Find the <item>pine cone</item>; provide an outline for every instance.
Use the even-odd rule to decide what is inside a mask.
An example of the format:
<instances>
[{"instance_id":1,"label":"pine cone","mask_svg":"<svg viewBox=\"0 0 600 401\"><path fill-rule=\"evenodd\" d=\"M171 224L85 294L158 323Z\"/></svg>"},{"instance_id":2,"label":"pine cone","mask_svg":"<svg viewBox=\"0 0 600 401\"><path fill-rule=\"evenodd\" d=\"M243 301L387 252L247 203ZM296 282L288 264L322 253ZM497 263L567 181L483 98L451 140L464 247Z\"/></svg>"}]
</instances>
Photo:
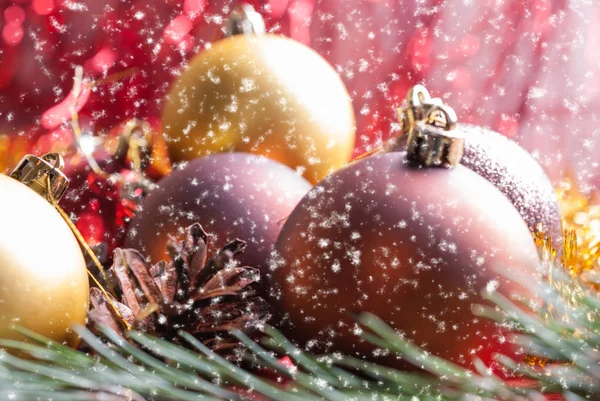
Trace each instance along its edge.
<instances>
[{"instance_id":1,"label":"pine cone","mask_svg":"<svg viewBox=\"0 0 600 401\"><path fill-rule=\"evenodd\" d=\"M268 304L261 298L256 296L250 285L259 279L258 269L236 266L233 257L247 246L244 241L236 240L229 243L212 258L207 261L207 235L197 222L188 228L186 239L176 246L172 242L169 247L171 262L162 261L149 268L141 254L134 249L116 249L110 273L115 277L122 295L120 301L111 300L123 318L117 315L100 289L92 288L90 293L92 308L88 315L91 325L106 325L123 335L122 319L126 321L135 329L173 340L177 340L177 332L182 330L195 335L211 348L218 351L235 347L236 343L226 332L231 329L250 330L268 320Z\"/></svg>"}]
</instances>

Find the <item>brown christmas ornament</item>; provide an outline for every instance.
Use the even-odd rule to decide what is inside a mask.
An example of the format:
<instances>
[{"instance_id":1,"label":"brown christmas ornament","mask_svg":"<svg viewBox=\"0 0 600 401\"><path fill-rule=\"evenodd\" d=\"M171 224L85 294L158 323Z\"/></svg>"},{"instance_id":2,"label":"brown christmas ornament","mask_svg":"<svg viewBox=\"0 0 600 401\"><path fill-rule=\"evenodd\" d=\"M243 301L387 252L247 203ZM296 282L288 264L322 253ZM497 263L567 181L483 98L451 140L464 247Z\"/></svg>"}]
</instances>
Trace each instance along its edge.
<instances>
[{"instance_id":1,"label":"brown christmas ornament","mask_svg":"<svg viewBox=\"0 0 600 401\"><path fill-rule=\"evenodd\" d=\"M229 243L212 258L207 260L208 237L200 225L196 223L187 228L185 240L170 245L170 262L161 261L149 267L140 252L130 249L115 249L114 260L110 273L115 277L122 295L120 302L106 296L97 288L91 288L92 309L89 313L90 321L95 325L106 325L121 334L124 322L132 328L173 340L177 338L179 330L183 330L198 337L214 350L227 350L238 345L226 332L235 329L248 331L265 322L268 317L268 306L262 298L256 296L250 285L259 279L259 270L237 265L234 259L246 246L244 241L236 240Z\"/></svg>"},{"instance_id":2,"label":"brown christmas ornament","mask_svg":"<svg viewBox=\"0 0 600 401\"><path fill-rule=\"evenodd\" d=\"M555 247L559 247L562 241L561 216L557 197L552 184L540 165L531 155L514 141L497 132L482 127L465 124L457 124L454 131L464 137L464 147L461 164L483 177L499 189L512 203L530 228L536 230L541 226L542 230L551 237ZM407 127L411 118L415 120L423 119L431 108L442 103L440 99L432 99L424 87L416 85L407 96L406 106L399 111L402 126ZM404 151L406 147L406 137L402 135L391 140L386 147L386 151Z\"/></svg>"},{"instance_id":3,"label":"brown christmas ornament","mask_svg":"<svg viewBox=\"0 0 600 401\"><path fill-rule=\"evenodd\" d=\"M74 324L84 324L88 307L88 296L89 288L85 262L77 240L66 223L48 200L50 190L55 199L59 199L69 183L61 171L63 161L58 154L48 154L40 158L31 155L25 156L9 177L0 174L0 219L2 226L0 233L0 337L6 339L24 339L13 329L15 325L26 328L56 341L73 343L77 339L71 329Z\"/></svg>"},{"instance_id":4,"label":"brown christmas ornament","mask_svg":"<svg viewBox=\"0 0 600 401\"><path fill-rule=\"evenodd\" d=\"M528 294L503 275L526 274L532 281L537 279L538 254L530 232L517 211L505 196L488 181L460 164L447 169L458 161L451 150L459 146L462 137L430 124L417 123L408 135L415 143L409 144L412 154L398 152L375 155L356 162L332 174L313 188L290 215L277 241L277 257L273 259L274 292L277 297L282 330L294 340L315 350L340 351L405 369L406 364L395 355L383 355L358 336L359 330L350 313L373 312L416 344L439 356L470 368L475 355L490 365L496 352L510 353L504 329L490 321L477 318L470 309L476 304L486 304L481 291Z\"/></svg>"},{"instance_id":5,"label":"brown christmas ornament","mask_svg":"<svg viewBox=\"0 0 600 401\"><path fill-rule=\"evenodd\" d=\"M355 121L350 97L336 71L316 52L303 44L279 35L244 34L236 35L217 41L190 61L189 66L174 83L166 99L163 111L163 119L170 154L174 162L187 161L216 152L237 151L264 155L301 172L306 179L314 183L349 162L354 145ZM237 34L245 25L238 20L227 30Z\"/></svg>"},{"instance_id":6,"label":"brown christmas ornament","mask_svg":"<svg viewBox=\"0 0 600 401\"><path fill-rule=\"evenodd\" d=\"M183 169L175 171L158 183L158 188L152 191L142 203L140 210L130 224L124 246L136 249L149 256L153 264L165 258L169 239L184 235L182 228L201 220L215 249L222 248L227 242L242 237L248 244L248 249L239 257L242 264L259 268L266 278L268 274L268 259L283 225L283 221L312 186L289 167L267 158L245 153L223 153L197 159L187 164Z\"/></svg>"}]
</instances>

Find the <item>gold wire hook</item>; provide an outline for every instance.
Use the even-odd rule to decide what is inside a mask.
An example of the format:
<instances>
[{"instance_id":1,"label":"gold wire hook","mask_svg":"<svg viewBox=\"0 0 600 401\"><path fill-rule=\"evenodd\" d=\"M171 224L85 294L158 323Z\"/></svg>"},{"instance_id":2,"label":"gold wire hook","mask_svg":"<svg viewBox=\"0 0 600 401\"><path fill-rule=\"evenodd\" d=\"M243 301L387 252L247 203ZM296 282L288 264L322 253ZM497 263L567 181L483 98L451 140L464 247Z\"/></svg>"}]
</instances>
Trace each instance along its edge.
<instances>
[{"instance_id":1,"label":"gold wire hook","mask_svg":"<svg viewBox=\"0 0 600 401\"><path fill-rule=\"evenodd\" d=\"M51 191L48 191L48 198L50 202L58 212L69 227L82 247L83 247L85 251L92 260L102 275L106 283L110 286L111 282L110 282L102 265L95 254L85 240L80 232L64 210L59 206L57 201ZM96 278L89 269L85 268L88 274L105 296L114 311L128 330L130 330L131 326L124 318L117 308L108 292ZM50 176L47 176L48 185L50 185Z\"/></svg>"}]
</instances>

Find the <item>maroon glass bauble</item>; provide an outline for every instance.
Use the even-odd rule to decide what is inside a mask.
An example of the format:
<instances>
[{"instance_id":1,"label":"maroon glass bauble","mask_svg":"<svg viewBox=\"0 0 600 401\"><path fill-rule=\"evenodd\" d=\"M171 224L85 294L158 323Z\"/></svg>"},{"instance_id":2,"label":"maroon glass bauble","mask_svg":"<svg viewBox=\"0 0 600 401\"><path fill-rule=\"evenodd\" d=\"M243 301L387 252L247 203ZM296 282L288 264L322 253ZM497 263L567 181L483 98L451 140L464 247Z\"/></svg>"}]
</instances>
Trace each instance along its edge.
<instances>
[{"instance_id":1,"label":"maroon glass bauble","mask_svg":"<svg viewBox=\"0 0 600 401\"><path fill-rule=\"evenodd\" d=\"M534 157L514 141L497 132L478 126L466 124L458 124L455 131L465 136L464 149L461 164L475 172L487 180L499 189L512 203L519 212L530 229L537 229L541 223L543 231L551 237L556 248L562 243L561 215L557 197L550 180ZM406 146L404 138L399 138L394 150L404 150Z\"/></svg>"},{"instance_id":2,"label":"maroon glass bauble","mask_svg":"<svg viewBox=\"0 0 600 401\"><path fill-rule=\"evenodd\" d=\"M167 245L170 237L178 238L191 223L199 222L209 235L209 246L214 253L228 242L237 238L244 240L249 244L238 260L244 265L260 268L263 274L267 274L268 260L285 219L311 187L307 181L287 166L263 157L242 153L223 153L192 160L183 169L175 171L158 183L159 188L151 192L141 205L141 209L130 225L125 243L127 247L138 249L154 263L165 258Z\"/></svg>"},{"instance_id":3,"label":"maroon glass bauble","mask_svg":"<svg viewBox=\"0 0 600 401\"><path fill-rule=\"evenodd\" d=\"M482 127L465 124L459 124L458 129L465 134L465 146L461 163L494 184L514 205L530 228L536 229L540 223L544 232L550 235L556 246L562 242L561 225L561 215L557 197L552 184L540 165L533 156L514 141L499 133Z\"/></svg>"},{"instance_id":4,"label":"maroon glass bauble","mask_svg":"<svg viewBox=\"0 0 600 401\"><path fill-rule=\"evenodd\" d=\"M365 158L334 173L314 187L303 199L286 221L276 245L277 257L272 260L274 286L271 291L277 295L281 327L287 335L302 345L310 344L313 350L338 351L403 368L407 366L394 356L377 357L373 347L360 339L351 312L373 312L416 344L435 354L465 366L470 366L474 355L491 364L493 352L509 352L503 329L493 322L473 316L471 308L476 304L486 304L481 291L500 291L505 294L516 292L527 294L526 290L509 280L503 275L524 274L533 281L539 279L537 269L539 258L529 230L513 205L491 183L460 164L453 169L413 167L405 164L405 153L395 152Z\"/></svg>"}]
</instances>

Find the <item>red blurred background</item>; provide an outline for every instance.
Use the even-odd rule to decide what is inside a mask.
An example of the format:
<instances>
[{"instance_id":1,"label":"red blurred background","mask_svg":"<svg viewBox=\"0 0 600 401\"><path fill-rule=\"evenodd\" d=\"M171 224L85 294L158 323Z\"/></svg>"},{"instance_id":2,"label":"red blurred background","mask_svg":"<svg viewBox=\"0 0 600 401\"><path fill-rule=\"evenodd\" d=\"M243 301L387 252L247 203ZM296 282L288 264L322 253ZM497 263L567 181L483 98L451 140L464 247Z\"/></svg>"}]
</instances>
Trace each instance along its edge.
<instances>
[{"instance_id":1,"label":"red blurred background","mask_svg":"<svg viewBox=\"0 0 600 401\"><path fill-rule=\"evenodd\" d=\"M462 121L485 125L517 140L537 157L555 182L568 171L574 171L585 190L600 183L597 178L600 168L596 157L598 121L600 53L595 46L600 33L600 6L591 1L534 0L249 0L267 18L267 28L310 45L336 67L353 97L358 123L356 154L380 143L397 129L395 112L409 86L423 82L433 94L450 100ZM32 141L44 149L57 141L68 141L70 133L61 124L68 115L63 101L72 87L74 65L83 65L87 77L100 79L122 71L131 74L122 80L96 84L81 112L82 125L97 131L115 126L125 118L159 116L163 94L183 63L217 37L223 18L237 2L228 0L100 0L0 0L0 160L0 170L11 164Z\"/></svg>"}]
</instances>

